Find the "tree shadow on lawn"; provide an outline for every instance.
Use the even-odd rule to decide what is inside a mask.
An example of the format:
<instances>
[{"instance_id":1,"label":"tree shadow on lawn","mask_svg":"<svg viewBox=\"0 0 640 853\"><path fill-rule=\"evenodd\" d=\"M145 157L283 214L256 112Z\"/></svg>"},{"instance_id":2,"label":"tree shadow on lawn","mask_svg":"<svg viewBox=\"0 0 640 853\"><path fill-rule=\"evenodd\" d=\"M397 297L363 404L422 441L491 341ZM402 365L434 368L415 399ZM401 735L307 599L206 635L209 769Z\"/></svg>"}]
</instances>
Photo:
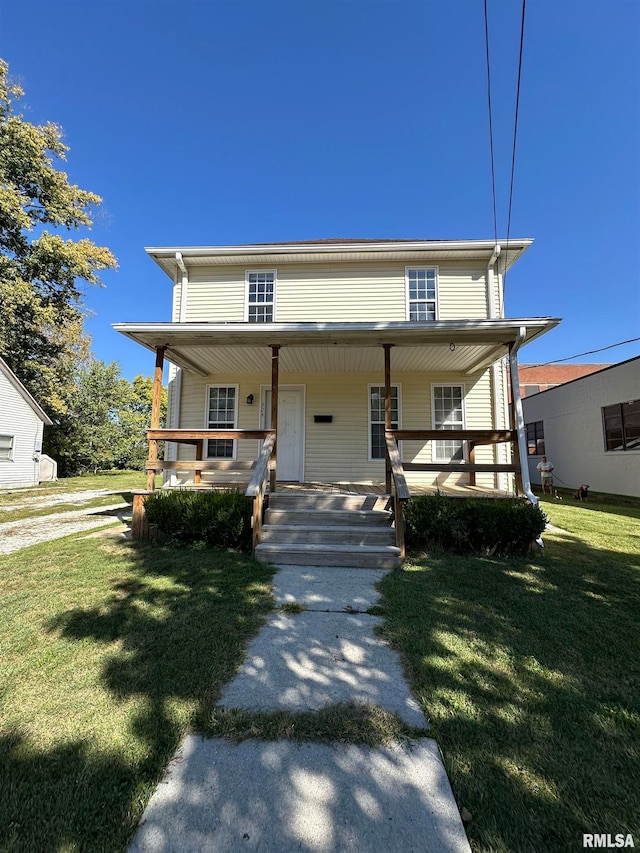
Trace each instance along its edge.
<instances>
[{"instance_id":1,"label":"tree shadow on lawn","mask_svg":"<svg viewBox=\"0 0 640 853\"><path fill-rule=\"evenodd\" d=\"M57 742L51 749L38 748L25 732L14 732L0 741L0 850L52 850L111 851L125 849L149 797L186 731L198 724L242 660L247 641L256 633L272 606L269 582L273 570L243 555L206 549L155 547L137 542L105 543L95 547L110 550L116 558L112 571L107 563L104 599L97 606L76 608L56 614L47 624L52 636L77 642L80 663L83 645L101 649L99 682L108 692L107 707L118 713L126 702L132 706L120 730L115 726L106 739L96 738L89 723L77 738ZM69 696L70 715L75 712L73 694ZM82 707L79 715L91 715L91 708ZM104 719L94 723L103 728Z\"/></svg>"},{"instance_id":2,"label":"tree shadow on lawn","mask_svg":"<svg viewBox=\"0 0 640 853\"><path fill-rule=\"evenodd\" d=\"M640 644L639 640L640 584L639 555L594 549L571 535L557 534L549 539L545 552L528 559L506 561L431 555L382 580L383 608L389 620L384 635L404 654L408 678L432 723L458 803L471 811L473 818L467 829L475 851L572 851L581 846L583 832L633 833L636 843L640 836L638 793L640 786Z\"/></svg>"}]
</instances>

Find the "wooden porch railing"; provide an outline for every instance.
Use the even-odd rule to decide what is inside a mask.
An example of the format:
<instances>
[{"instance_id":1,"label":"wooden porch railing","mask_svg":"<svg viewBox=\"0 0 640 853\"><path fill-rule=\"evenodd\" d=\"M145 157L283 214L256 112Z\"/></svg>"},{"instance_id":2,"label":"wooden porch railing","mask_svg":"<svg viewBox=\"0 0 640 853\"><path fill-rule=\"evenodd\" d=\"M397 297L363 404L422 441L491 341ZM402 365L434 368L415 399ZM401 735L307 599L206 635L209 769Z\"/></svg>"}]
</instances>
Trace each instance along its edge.
<instances>
[{"instance_id":1,"label":"wooden porch railing","mask_svg":"<svg viewBox=\"0 0 640 853\"><path fill-rule=\"evenodd\" d=\"M470 476L470 485L475 485L475 473L519 473L521 467L516 463L486 463L476 464L475 459L475 447L483 445L493 445L501 443L517 443L517 432L513 430L488 430L467 429L463 430L387 430L385 435L390 435L398 441L407 440L428 441L450 439L467 441L469 462L402 463L403 471L460 472L468 472Z\"/></svg>"},{"instance_id":2,"label":"wooden porch railing","mask_svg":"<svg viewBox=\"0 0 640 853\"><path fill-rule=\"evenodd\" d=\"M394 503L394 518L396 529L396 544L400 551L401 560L405 558L404 503L411 497L404 473L403 467L395 437L386 431L385 437L388 460L391 468L392 482L392 495Z\"/></svg>"},{"instance_id":3,"label":"wooden porch railing","mask_svg":"<svg viewBox=\"0 0 640 853\"><path fill-rule=\"evenodd\" d=\"M273 452L276 438L275 434L271 434L265 439L259 456L255 464L251 480L246 490L245 495L253 500L252 525L253 531L253 550L259 543L263 520L264 499L269 471L269 465Z\"/></svg>"},{"instance_id":4,"label":"wooden porch railing","mask_svg":"<svg viewBox=\"0 0 640 853\"><path fill-rule=\"evenodd\" d=\"M180 429L152 429L147 432L149 442L168 441L183 444L195 445L196 451L196 460L158 460L153 458L152 453L145 466L145 471L154 473L165 470L194 471L194 483L200 483L202 471L252 471L256 462L243 462L226 459L203 459L204 441L211 439L265 439L276 434L273 430L202 430Z\"/></svg>"}]
</instances>

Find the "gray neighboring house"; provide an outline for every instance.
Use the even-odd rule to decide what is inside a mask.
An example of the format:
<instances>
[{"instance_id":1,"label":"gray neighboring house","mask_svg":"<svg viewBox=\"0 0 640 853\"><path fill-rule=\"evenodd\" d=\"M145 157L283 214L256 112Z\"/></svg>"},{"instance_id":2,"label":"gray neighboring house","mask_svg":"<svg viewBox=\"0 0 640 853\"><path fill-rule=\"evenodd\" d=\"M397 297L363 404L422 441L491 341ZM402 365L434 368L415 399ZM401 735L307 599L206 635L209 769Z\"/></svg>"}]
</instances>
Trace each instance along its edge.
<instances>
[{"instance_id":1,"label":"gray neighboring house","mask_svg":"<svg viewBox=\"0 0 640 853\"><path fill-rule=\"evenodd\" d=\"M540 473L535 469L543 453L554 463L555 486L569 486L575 489L586 483L595 491L636 497L640 495L640 355L583 377L524 398L522 402L527 435L529 471L532 483L540 483Z\"/></svg>"},{"instance_id":2,"label":"gray neighboring house","mask_svg":"<svg viewBox=\"0 0 640 853\"><path fill-rule=\"evenodd\" d=\"M44 424L51 426L52 422L33 397L1 357L0 359L0 488L36 485L41 481L41 459L45 461L47 469L47 479L55 479L49 472L51 466L47 463L48 457L41 457Z\"/></svg>"}]
</instances>

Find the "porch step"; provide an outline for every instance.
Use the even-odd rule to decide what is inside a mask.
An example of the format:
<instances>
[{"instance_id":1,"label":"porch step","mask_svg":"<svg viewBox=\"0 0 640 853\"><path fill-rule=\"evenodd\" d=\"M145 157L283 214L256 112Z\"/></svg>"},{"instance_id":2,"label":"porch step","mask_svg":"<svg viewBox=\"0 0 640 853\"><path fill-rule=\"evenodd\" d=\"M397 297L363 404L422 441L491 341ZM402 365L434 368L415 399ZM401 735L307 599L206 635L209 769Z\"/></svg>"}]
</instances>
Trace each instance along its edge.
<instances>
[{"instance_id":1,"label":"porch step","mask_svg":"<svg viewBox=\"0 0 640 853\"><path fill-rule=\"evenodd\" d=\"M393 518L389 508L390 499L388 495L315 494L276 494L270 495L261 535L255 554L259 560L284 565L298 565L322 567L384 568L391 569L400 566L400 551L395 545L395 531L392 525Z\"/></svg>"},{"instance_id":2,"label":"porch step","mask_svg":"<svg viewBox=\"0 0 640 853\"><path fill-rule=\"evenodd\" d=\"M302 494L280 493L276 492L269 495L269 504L270 508L287 509L299 509L349 511L384 511L389 508L391 499L389 495L379 495L375 494L363 495L341 494L324 494L320 493Z\"/></svg>"},{"instance_id":3,"label":"porch step","mask_svg":"<svg viewBox=\"0 0 640 853\"><path fill-rule=\"evenodd\" d=\"M255 555L258 560L282 565L298 565L324 567L350 567L357 568L390 569L398 568L401 563L400 550L393 546L302 544L286 544L262 542L255 548Z\"/></svg>"},{"instance_id":4,"label":"porch step","mask_svg":"<svg viewBox=\"0 0 640 853\"><path fill-rule=\"evenodd\" d=\"M363 545L382 546L395 544L395 530L388 525L384 526L380 524L351 526L342 525L316 524L315 512L310 524L266 524L262 530L262 542L289 544L330 544L358 546ZM308 512L305 517L309 518Z\"/></svg>"},{"instance_id":5,"label":"porch step","mask_svg":"<svg viewBox=\"0 0 640 853\"><path fill-rule=\"evenodd\" d=\"M362 510L315 510L311 508L301 509L278 508L273 508L272 498L269 498L269 507L265 514L265 524L270 525L307 526L311 524L315 526L390 526L392 521L392 513L387 510L368 511Z\"/></svg>"}]
</instances>

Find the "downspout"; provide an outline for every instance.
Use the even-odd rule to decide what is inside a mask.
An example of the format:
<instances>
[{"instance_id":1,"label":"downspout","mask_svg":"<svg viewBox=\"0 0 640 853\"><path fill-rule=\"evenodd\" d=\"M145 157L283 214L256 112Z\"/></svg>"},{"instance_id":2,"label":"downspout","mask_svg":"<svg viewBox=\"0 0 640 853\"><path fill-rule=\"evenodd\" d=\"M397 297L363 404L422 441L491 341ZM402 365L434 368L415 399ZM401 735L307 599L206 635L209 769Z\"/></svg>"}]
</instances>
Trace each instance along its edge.
<instances>
[{"instance_id":1,"label":"downspout","mask_svg":"<svg viewBox=\"0 0 640 853\"><path fill-rule=\"evenodd\" d=\"M501 246L497 242L487 267L487 306L489 319L496 318L494 266L501 253ZM496 431L502 427L501 420L500 396L498 392L501 383L500 368L498 364L494 363L491 369L491 374L493 409L493 427ZM497 465L504 461L504 453L501 445L495 445L494 458ZM505 490L505 476L499 472L496 476L496 485L498 489Z\"/></svg>"},{"instance_id":2,"label":"downspout","mask_svg":"<svg viewBox=\"0 0 640 853\"><path fill-rule=\"evenodd\" d=\"M178 322L185 322L186 318L187 289L188 287L188 272L181 252L176 252L175 257L176 263L182 274L181 286L180 303Z\"/></svg>"},{"instance_id":3,"label":"downspout","mask_svg":"<svg viewBox=\"0 0 640 853\"><path fill-rule=\"evenodd\" d=\"M178 322L185 322L186 314L188 283L188 272L181 252L175 252L176 268L176 280L178 270L182 273L181 279L180 300L178 316ZM180 420L180 412L182 384L182 369L176 366L173 378L174 385L173 390L172 408L171 417L171 428L178 428ZM175 443L171 443L170 455L172 461L178 460L178 445ZM177 485L177 474L175 470L171 470L169 473L170 484L173 486Z\"/></svg>"},{"instance_id":4,"label":"downspout","mask_svg":"<svg viewBox=\"0 0 640 853\"><path fill-rule=\"evenodd\" d=\"M494 250L487 267L487 294L488 316L490 320L496 317L495 300L494 270L494 266L501 252L501 246L496 243Z\"/></svg>"},{"instance_id":5,"label":"downspout","mask_svg":"<svg viewBox=\"0 0 640 853\"><path fill-rule=\"evenodd\" d=\"M538 500L532 491L529 475L527 446L523 412L522 403L519 387L517 353L526 336L526 327L521 326L518 334L510 350L510 369L512 400L515 424L518 436L518 442L523 490L525 495L533 505L538 505Z\"/></svg>"}]
</instances>

